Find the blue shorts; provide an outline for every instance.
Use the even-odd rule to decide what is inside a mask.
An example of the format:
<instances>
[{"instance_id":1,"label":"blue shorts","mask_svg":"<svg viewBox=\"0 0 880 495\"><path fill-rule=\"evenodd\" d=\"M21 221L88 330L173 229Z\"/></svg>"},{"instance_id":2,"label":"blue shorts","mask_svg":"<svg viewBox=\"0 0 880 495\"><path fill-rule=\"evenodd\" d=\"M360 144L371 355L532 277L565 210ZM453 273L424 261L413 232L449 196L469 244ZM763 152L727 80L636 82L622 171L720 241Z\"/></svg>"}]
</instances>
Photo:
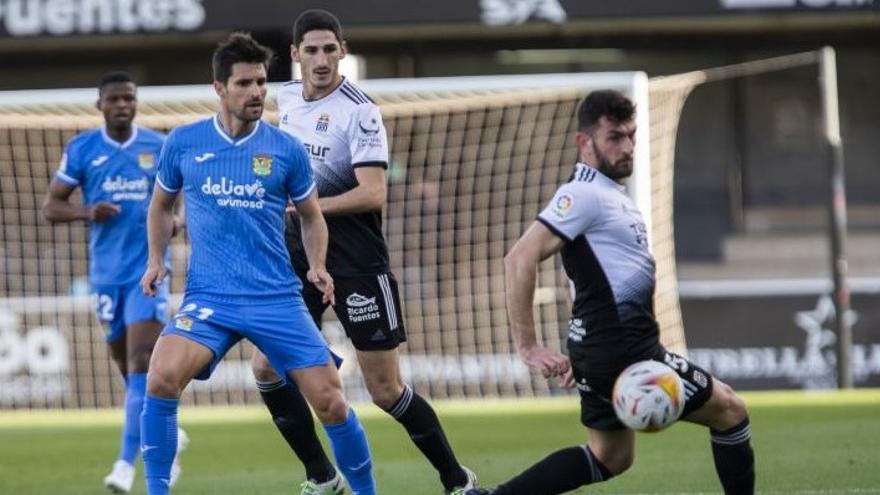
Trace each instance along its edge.
<instances>
[{"instance_id":1,"label":"blue shorts","mask_svg":"<svg viewBox=\"0 0 880 495\"><path fill-rule=\"evenodd\" d=\"M241 305L208 301L186 297L182 303L180 310L166 326L161 335L173 334L181 336L211 349L214 354L212 362L195 379L206 380L230 348L243 338L249 340L263 352L279 375L286 378L288 371L326 365L332 357L339 364L338 358L331 353L327 344L303 303L293 298L288 301L276 303Z\"/></svg>"},{"instance_id":2,"label":"blue shorts","mask_svg":"<svg viewBox=\"0 0 880 495\"><path fill-rule=\"evenodd\" d=\"M106 342L111 343L123 337L129 325L143 321L156 321L164 324L167 320L167 309L170 281L161 284L155 297L145 296L138 281L123 285L96 285L94 289L97 296L96 305L97 318L104 324L106 331Z\"/></svg>"}]
</instances>

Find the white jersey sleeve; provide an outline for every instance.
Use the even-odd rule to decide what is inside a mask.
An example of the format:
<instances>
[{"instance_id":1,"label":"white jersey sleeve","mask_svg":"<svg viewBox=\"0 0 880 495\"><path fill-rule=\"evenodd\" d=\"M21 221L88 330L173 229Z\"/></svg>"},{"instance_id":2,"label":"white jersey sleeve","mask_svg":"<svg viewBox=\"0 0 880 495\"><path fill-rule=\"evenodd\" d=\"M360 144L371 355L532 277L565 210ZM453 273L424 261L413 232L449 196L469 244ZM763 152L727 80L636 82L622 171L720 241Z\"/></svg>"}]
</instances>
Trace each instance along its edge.
<instances>
[{"instance_id":1,"label":"white jersey sleeve","mask_svg":"<svg viewBox=\"0 0 880 495\"><path fill-rule=\"evenodd\" d=\"M562 185L557 190L553 198L545 208L538 214L538 220L563 239L570 241L582 234L596 222L600 215L601 201L597 194L584 183L573 181Z\"/></svg>"},{"instance_id":2,"label":"white jersey sleeve","mask_svg":"<svg viewBox=\"0 0 880 495\"><path fill-rule=\"evenodd\" d=\"M378 107L373 104L363 104L356 107L355 111L356 115L350 121L349 135L351 138L349 143L352 167L366 165L387 167L388 157L388 146L386 130Z\"/></svg>"}]
</instances>

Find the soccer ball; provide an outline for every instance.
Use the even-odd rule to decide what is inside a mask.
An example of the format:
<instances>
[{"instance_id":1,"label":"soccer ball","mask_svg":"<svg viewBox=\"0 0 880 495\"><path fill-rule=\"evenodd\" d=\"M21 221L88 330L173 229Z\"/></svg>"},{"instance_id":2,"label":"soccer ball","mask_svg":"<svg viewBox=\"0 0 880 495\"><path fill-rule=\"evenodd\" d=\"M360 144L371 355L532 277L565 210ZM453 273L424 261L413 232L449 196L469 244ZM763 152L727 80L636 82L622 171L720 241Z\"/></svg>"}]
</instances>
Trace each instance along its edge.
<instances>
[{"instance_id":1,"label":"soccer ball","mask_svg":"<svg viewBox=\"0 0 880 495\"><path fill-rule=\"evenodd\" d=\"M617 378L612 395L613 406L617 416L622 423L633 430L649 432L661 431L673 423L681 416L685 403L684 386L680 377L672 368L658 361L646 360L630 365Z\"/></svg>"}]
</instances>

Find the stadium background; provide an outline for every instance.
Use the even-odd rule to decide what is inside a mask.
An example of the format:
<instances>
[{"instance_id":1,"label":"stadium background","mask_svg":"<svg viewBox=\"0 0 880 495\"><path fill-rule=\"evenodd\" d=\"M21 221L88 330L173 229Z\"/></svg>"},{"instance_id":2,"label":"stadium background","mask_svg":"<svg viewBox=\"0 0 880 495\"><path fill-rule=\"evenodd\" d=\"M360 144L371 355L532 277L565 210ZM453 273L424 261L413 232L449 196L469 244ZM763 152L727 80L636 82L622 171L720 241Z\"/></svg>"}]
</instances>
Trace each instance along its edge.
<instances>
[{"instance_id":1,"label":"stadium background","mask_svg":"<svg viewBox=\"0 0 880 495\"><path fill-rule=\"evenodd\" d=\"M848 256L853 296L856 386L880 385L880 195L880 166L877 161L880 72L880 6L869 0L749 0L629 2L625 6L580 1L459 0L443 2L374 3L250 1L245 11L239 2L218 0L53 2L4 0L0 4L0 90L93 87L98 74L118 67L131 71L142 85L203 84L209 80L208 52L231 29L248 30L280 54L270 77L277 82L291 77L287 55L292 20L303 9L317 5L338 12L365 78L445 76L640 70L653 77L830 46L836 48L849 212ZM684 322L690 354L739 389L833 387L833 319L828 301L827 164L818 133L820 109L815 66L702 85L687 100L678 134L675 168L675 242ZM19 325L20 317L7 310L0 319L4 338L0 361L0 407L108 405L122 400L109 360L91 376L76 378L95 400L50 399L18 394L23 377L38 378L48 360L27 360L29 336L47 336L46 326ZM10 279L11 219L36 214L36 203L12 198L41 197L53 167L21 172L0 155L0 191L5 198L1 298L63 296L82 292L83 266L60 268L51 288ZM93 324L93 337L82 349L66 348L62 359L103 360L99 329ZM430 390L436 396L519 394L522 390L481 390L459 388ZM436 209L445 199L430 183L413 190L422 204ZM435 330L422 336L460 346L437 311ZM500 349L499 373L524 373L506 349ZM565 173L558 171L541 180L543 198ZM81 228L60 241L85 250ZM529 379L528 393L556 393L539 380ZM437 294L405 294L410 312L413 296L428 304ZM74 132L69 128L53 137L56 151ZM226 393L206 401L237 402L248 399ZM549 318L564 321L565 304L551 308ZM110 384L99 390L87 388L101 381ZM52 347L36 350L55 358ZM420 276L412 271L399 274L404 279ZM567 121L555 129L564 136ZM504 327L491 330L503 337Z\"/></svg>"}]
</instances>

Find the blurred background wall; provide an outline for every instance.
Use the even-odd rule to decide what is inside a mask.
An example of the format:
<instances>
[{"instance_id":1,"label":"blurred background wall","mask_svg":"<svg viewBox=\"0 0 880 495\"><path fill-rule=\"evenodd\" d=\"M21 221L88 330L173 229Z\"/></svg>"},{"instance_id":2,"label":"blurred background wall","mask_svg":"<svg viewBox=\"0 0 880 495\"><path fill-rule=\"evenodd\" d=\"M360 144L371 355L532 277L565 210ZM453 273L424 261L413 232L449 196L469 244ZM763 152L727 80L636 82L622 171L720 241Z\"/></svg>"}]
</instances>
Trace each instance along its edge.
<instances>
[{"instance_id":1,"label":"blurred background wall","mask_svg":"<svg viewBox=\"0 0 880 495\"><path fill-rule=\"evenodd\" d=\"M880 226L880 170L875 147L880 109L880 3L869 0L686 0L609 2L577 0L470 0L383 2L232 0L0 0L0 90L94 86L97 75L118 67L132 72L142 85L193 84L210 82L209 52L229 30L248 30L278 53L271 80L280 81L292 77L288 53L293 20L304 8L321 7L337 13L346 29L350 51L357 56L363 77L373 78L637 70L656 76L812 49L826 44L837 48L842 123L853 231ZM716 262L724 258L731 236L781 229L801 234L821 227L825 221L826 175L815 131L800 124L818 121L820 112L815 69L809 68L703 86L689 99L680 131L676 183L678 253L683 262ZM711 268L696 266L684 276L712 277ZM736 269L739 276L753 276L754 269ZM864 269L880 274L872 263Z\"/></svg>"}]
</instances>

